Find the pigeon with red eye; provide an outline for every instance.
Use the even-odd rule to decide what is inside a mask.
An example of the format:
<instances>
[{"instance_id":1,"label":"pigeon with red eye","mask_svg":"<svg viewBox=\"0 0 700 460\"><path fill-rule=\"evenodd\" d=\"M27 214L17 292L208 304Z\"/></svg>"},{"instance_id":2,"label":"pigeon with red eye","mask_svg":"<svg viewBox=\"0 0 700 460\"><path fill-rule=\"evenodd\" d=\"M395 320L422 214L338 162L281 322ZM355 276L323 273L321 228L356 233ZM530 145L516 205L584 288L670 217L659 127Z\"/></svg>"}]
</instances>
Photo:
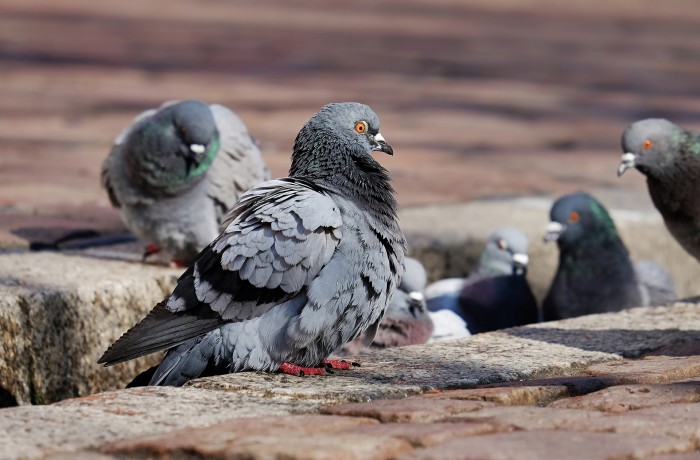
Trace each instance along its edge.
<instances>
[{"instance_id":1,"label":"pigeon with red eye","mask_svg":"<svg viewBox=\"0 0 700 460\"><path fill-rule=\"evenodd\" d=\"M423 266L418 260L408 257L405 261L405 271L400 284L395 292L371 344L367 347L364 334L346 345L340 350L339 354L356 354L371 349L377 349L427 343L432 336L434 327L426 307L423 292L427 282L427 275Z\"/></svg>"},{"instance_id":2,"label":"pigeon with red eye","mask_svg":"<svg viewBox=\"0 0 700 460\"><path fill-rule=\"evenodd\" d=\"M130 231L151 244L145 255L161 250L178 265L187 265L208 244L217 236L220 222L242 193L270 177L259 149L243 123L232 111L221 105L208 105L196 100L169 101L159 108L143 112L118 136L110 153L102 166L102 184L106 188L112 205L120 211L123 220Z\"/></svg>"},{"instance_id":3,"label":"pigeon with red eye","mask_svg":"<svg viewBox=\"0 0 700 460\"><path fill-rule=\"evenodd\" d=\"M633 123L622 134L622 149L624 153L617 171L619 177L628 169L633 167L646 176L649 193L656 208L660 212L669 231L676 241L691 255L700 261L700 194L697 187L700 182L700 134L683 128L663 119L647 119Z\"/></svg>"},{"instance_id":4,"label":"pigeon with red eye","mask_svg":"<svg viewBox=\"0 0 700 460\"><path fill-rule=\"evenodd\" d=\"M396 216L397 205L388 172L374 159L373 154L394 152L379 132L379 119L370 107L356 102L327 104L306 123L295 140L289 177L263 182L242 195L222 225L220 235L200 253L180 278L171 295L153 309L140 323L130 329L105 352L98 362L111 365L161 350L168 350L161 364L136 378L134 384L178 386L202 376L254 370L284 373L326 375L328 366L345 370L351 363L327 359L332 352L366 332L366 344L371 342L404 271L405 240Z\"/></svg>"},{"instance_id":5,"label":"pigeon with red eye","mask_svg":"<svg viewBox=\"0 0 700 460\"><path fill-rule=\"evenodd\" d=\"M527 237L520 231L512 228L503 228L491 235L475 268L468 278L451 278L440 280L428 286L425 292L426 302L430 311L450 310L460 316L466 323L467 330L473 334L538 322L538 306L526 277L527 266L529 261L527 253L528 243Z\"/></svg>"},{"instance_id":6,"label":"pigeon with red eye","mask_svg":"<svg viewBox=\"0 0 700 460\"><path fill-rule=\"evenodd\" d=\"M671 277L667 272L653 262L645 261L633 265L628 252L619 236L614 223L605 207L591 195L582 192L563 196L554 202L550 212L550 221L544 241L556 241L559 248L559 264L553 282L543 302L544 321L556 320L595 313L612 312L634 307L666 304L675 300L675 291Z\"/></svg>"}]
</instances>

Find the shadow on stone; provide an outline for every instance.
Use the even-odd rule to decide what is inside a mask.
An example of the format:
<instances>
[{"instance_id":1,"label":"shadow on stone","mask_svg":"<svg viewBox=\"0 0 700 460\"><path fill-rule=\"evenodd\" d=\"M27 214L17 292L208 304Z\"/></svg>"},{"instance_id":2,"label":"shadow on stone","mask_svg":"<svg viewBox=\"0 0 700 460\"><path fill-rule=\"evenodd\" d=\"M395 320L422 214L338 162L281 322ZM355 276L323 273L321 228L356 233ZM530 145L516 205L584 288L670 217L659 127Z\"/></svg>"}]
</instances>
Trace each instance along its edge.
<instances>
[{"instance_id":1,"label":"shadow on stone","mask_svg":"<svg viewBox=\"0 0 700 460\"><path fill-rule=\"evenodd\" d=\"M0 387L0 408L14 407L19 405L16 399L9 391L2 387Z\"/></svg>"},{"instance_id":2,"label":"shadow on stone","mask_svg":"<svg viewBox=\"0 0 700 460\"><path fill-rule=\"evenodd\" d=\"M700 331L696 330L665 329L645 330L623 329L603 329L599 330L583 329L575 329L529 326L529 327L509 329L501 331L512 336L578 348L583 350L617 354L625 358L638 358L644 355L663 349L676 353L687 348L678 348L682 345L700 342ZM691 352L687 354L667 356L686 356L695 354Z\"/></svg>"}]
</instances>

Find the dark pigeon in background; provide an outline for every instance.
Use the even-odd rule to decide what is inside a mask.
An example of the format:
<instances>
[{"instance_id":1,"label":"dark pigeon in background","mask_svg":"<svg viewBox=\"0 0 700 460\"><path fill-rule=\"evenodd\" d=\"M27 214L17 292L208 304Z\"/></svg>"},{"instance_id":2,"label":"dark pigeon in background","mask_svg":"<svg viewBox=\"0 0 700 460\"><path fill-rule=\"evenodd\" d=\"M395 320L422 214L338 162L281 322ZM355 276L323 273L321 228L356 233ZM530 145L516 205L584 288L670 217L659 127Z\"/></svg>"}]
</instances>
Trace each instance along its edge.
<instances>
[{"instance_id":1,"label":"dark pigeon in background","mask_svg":"<svg viewBox=\"0 0 700 460\"><path fill-rule=\"evenodd\" d=\"M550 212L550 222L545 240L550 241L556 240L560 253L558 269L549 291L543 302L543 312L545 321L555 320L595 313L612 312L634 307L667 304L675 299L675 291L669 274L652 262L640 262L639 267L633 266L628 251L619 236L613 221L603 205L587 193L576 193L560 197L553 205Z\"/></svg>"},{"instance_id":2,"label":"dark pigeon in background","mask_svg":"<svg viewBox=\"0 0 700 460\"><path fill-rule=\"evenodd\" d=\"M157 109L145 111L117 137L111 152L102 166L102 182L113 206L119 209L123 220L131 232L152 244L150 252L162 251L180 265L188 265L199 252L217 236L220 222L242 193L269 177L258 147L243 123L232 111L220 105L208 105L196 100L169 101Z\"/></svg>"},{"instance_id":3,"label":"dark pigeon in background","mask_svg":"<svg viewBox=\"0 0 700 460\"><path fill-rule=\"evenodd\" d=\"M622 134L622 148L624 153L617 171L620 177L627 169L634 167L646 176L649 193L655 206L661 214L670 233L689 254L700 261L700 134L684 129L664 119L646 119L632 124Z\"/></svg>"},{"instance_id":4,"label":"dark pigeon in background","mask_svg":"<svg viewBox=\"0 0 700 460\"><path fill-rule=\"evenodd\" d=\"M436 311L445 309L455 312L466 322L467 329L473 334L538 322L538 309L536 300L526 279L526 271L529 260L527 254L528 242L526 236L518 230L510 228L504 228L495 232L489 239L473 272L466 279L454 278L439 281L427 286L425 294L429 310Z\"/></svg>"},{"instance_id":5,"label":"dark pigeon in background","mask_svg":"<svg viewBox=\"0 0 700 460\"><path fill-rule=\"evenodd\" d=\"M327 104L305 124L295 140L289 177L263 183L243 195L222 225L223 232L202 252L180 278L172 294L107 350L98 362L111 365L165 349L169 350L160 365L138 377L135 383L178 386L196 377L251 370L304 374L326 374L326 366L349 368L349 363L326 359L331 353L366 331L367 343L371 342L404 270L405 240L396 219L396 202L388 173L372 156L372 152L394 153L379 132L379 119L368 106L358 103Z\"/></svg>"},{"instance_id":6,"label":"dark pigeon in background","mask_svg":"<svg viewBox=\"0 0 700 460\"><path fill-rule=\"evenodd\" d=\"M380 324L373 342L367 348L364 335L347 344L340 350L339 354L356 354L371 348L385 348L427 343L433 332L433 324L427 310L423 294L427 281L427 275L423 266L418 260L411 258L405 258L405 270L402 280L394 294L385 315Z\"/></svg>"}]
</instances>

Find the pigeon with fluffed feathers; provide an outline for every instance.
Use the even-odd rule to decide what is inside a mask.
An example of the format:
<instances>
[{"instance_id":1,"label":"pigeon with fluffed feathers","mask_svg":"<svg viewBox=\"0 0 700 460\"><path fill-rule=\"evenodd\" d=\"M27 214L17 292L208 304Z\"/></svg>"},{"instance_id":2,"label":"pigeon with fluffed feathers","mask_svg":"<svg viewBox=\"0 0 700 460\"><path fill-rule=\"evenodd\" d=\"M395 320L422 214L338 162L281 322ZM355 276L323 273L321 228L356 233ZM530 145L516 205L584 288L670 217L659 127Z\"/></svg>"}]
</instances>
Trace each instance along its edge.
<instances>
[{"instance_id":1,"label":"pigeon with fluffed feathers","mask_svg":"<svg viewBox=\"0 0 700 460\"><path fill-rule=\"evenodd\" d=\"M424 266L416 259L407 256L405 260L405 271L401 281L390 302L385 315L380 323L373 341L368 347L364 335L348 343L340 350L338 354L356 354L371 349L378 349L427 343L432 337L434 326L426 308L423 291L427 283L427 276Z\"/></svg>"},{"instance_id":2,"label":"pigeon with fluffed feathers","mask_svg":"<svg viewBox=\"0 0 700 460\"><path fill-rule=\"evenodd\" d=\"M209 105L197 100L167 101L161 107L143 112L117 138L109 155L102 165L102 184L107 191L112 205L120 211L122 218L129 230L152 245L150 251L162 251L179 265L188 265L199 252L217 236L219 224L243 192L270 177L256 143L239 117L226 107L217 104Z\"/></svg>"},{"instance_id":3,"label":"pigeon with fluffed feathers","mask_svg":"<svg viewBox=\"0 0 700 460\"><path fill-rule=\"evenodd\" d=\"M161 364L135 380L152 385L181 385L191 379L202 376L250 370L275 371L296 374L324 374L328 355L367 330L366 339L370 343L404 271L405 239L396 220L396 202L388 173L372 156L372 152L394 153L379 132L379 119L368 106L358 103L327 104L306 123L295 140L289 177L262 183L243 195L222 225L222 233L197 256L193 264L185 271L171 295L113 344L98 361L110 365L165 349L169 350Z\"/></svg>"},{"instance_id":4,"label":"pigeon with fluffed feathers","mask_svg":"<svg viewBox=\"0 0 700 460\"><path fill-rule=\"evenodd\" d=\"M700 134L681 127L665 119L652 119L636 121L624 130L621 141L623 153L618 170L619 177L628 169L634 167L646 176L649 193L654 204L662 216L670 233L689 254L700 261L700 195L698 187L700 180Z\"/></svg>"},{"instance_id":5,"label":"pigeon with fluffed feathers","mask_svg":"<svg viewBox=\"0 0 700 460\"><path fill-rule=\"evenodd\" d=\"M473 334L538 322L538 306L525 275L529 261L527 253L528 247L527 237L519 230L507 227L498 230L490 236L477 264L467 279L457 278L443 279L429 285L425 290L426 301L430 311L450 310L460 316L466 323L467 330Z\"/></svg>"},{"instance_id":6,"label":"pigeon with fluffed feathers","mask_svg":"<svg viewBox=\"0 0 700 460\"><path fill-rule=\"evenodd\" d=\"M588 193L579 192L563 196L556 200L550 211L550 219L545 240L557 242L560 254L558 268L548 293L543 302L543 314L546 321L562 319L595 313L612 312L634 307L667 304L675 299L675 289L670 275L662 268L650 261L643 261L634 265L613 221L605 207Z\"/></svg>"}]
</instances>

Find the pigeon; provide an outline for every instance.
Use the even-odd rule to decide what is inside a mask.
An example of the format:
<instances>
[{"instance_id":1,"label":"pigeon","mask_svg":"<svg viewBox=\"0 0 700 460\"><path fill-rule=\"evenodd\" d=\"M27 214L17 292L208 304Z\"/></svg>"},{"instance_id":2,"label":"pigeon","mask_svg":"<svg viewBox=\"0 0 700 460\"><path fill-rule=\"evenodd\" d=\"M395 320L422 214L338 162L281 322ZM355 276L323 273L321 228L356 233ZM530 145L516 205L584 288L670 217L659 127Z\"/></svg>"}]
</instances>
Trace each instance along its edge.
<instances>
[{"instance_id":1,"label":"pigeon","mask_svg":"<svg viewBox=\"0 0 700 460\"><path fill-rule=\"evenodd\" d=\"M416 259L408 257L405 260L405 271L401 281L390 302L385 315L380 324L373 341L369 346L364 345L366 341L364 335L344 345L340 350L339 354L356 354L374 348L385 348L427 343L431 338L433 331L433 324L426 307L423 294L427 281L426 271L421 263Z\"/></svg>"},{"instance_id":2,"label":"pigeon","mask_svg":"<svg viewBox=\"0 0 700 460\"><path fill-rule=\"evenodd\" d=\"M621 141L623 153L617 172L619 177L628 169L634 167L646 176L649 193L655 206L661 214L670 233L689 254L700 261L700 195L697 184L700 179L700 134L684 129L664 119L645 119L632 124L624 131Z\"/></svg>"},{"instance_id":3,"label":"pigeon","mask_svg":"<svg viewBox=\"0 0 700 460\"><path fill-rule=\"evenodd\" d=\"M579 192L560 197L553 205L550 212L551 221L548 226L545 241L556 240L560 253L558 269L548 293L543 302L544 321L561 319L596 313L612 312L634 307L665 304L675 299L675 292L670 275L657 265L647 261L634 266L612 220L604 206L588 193Z\"/></svg>"},{"instance_id":4,"label":"pigeon","mask_svg":"<svg viewBox=\"0 0 700 460\"><path fill-rule=\"evenodd\" d=\"M333 351L367 331L366 342L371 342L403 273L406 243L396 217L396 201L387 170L372 157L372 152L394 153L380 133L378 116L365 104L352 102L327 104L304 125L295 140L289 177L264 182L243 194L222 224L222 232L201 252L180 278L171 295L156 306L148 315L113 344L98 361L108 366L161 350L168 350L161 364L134 380L154 385L179 386L196 377L254 370L301 375L326 375L326 367L349 369L351 364L342 360L326 360Z\"/></svg>"},{"instance_id":5,"label":"pigeon","mask_svg":"<svg viewBox=\"0 0 700 460\"><path fill-rule=\"evenodd\" d=\"M428 286L425 292L426 300L429 310L435 312L443 309L452 311L463 319L469 332L473 334L538 322L538 306L526 278L526 271L529 260L527 254L528 241L526 236L518 230L511 228L502 228L491 235L477 265L468 279L450 278L438 281Z\"/></svg>"},{"instance_id":6,"label":"pigeon","mask_svg":"<svg viewBox=\"0 0 700 460\"><path fill-rule=\"evenodd\" d=\"M178 265L185 266L208 244L218 235L218 225L243 192L270 177L256 143L241 120L228 108L217 104L209 105L197 100L167 101L160 108L144 111L117 137L109 155L103 163L101 178L113 206L119 209L122 218L129 230L139 237L151 243L144 256L161 250Z\"/></svg>"},{"instance_id":7,"label":"pigeon","mask_svg":"<svg viewBox=\"0 0 700 460\"><path fill-rule=\"evenodd\" d=\"M465 337L469 337L471 334L467 328L466 322L457 314L450 310L443 309L434 312L430 311L428 313L433 323L433 332L428 343Z\"/></svg>"}]
</instances>

